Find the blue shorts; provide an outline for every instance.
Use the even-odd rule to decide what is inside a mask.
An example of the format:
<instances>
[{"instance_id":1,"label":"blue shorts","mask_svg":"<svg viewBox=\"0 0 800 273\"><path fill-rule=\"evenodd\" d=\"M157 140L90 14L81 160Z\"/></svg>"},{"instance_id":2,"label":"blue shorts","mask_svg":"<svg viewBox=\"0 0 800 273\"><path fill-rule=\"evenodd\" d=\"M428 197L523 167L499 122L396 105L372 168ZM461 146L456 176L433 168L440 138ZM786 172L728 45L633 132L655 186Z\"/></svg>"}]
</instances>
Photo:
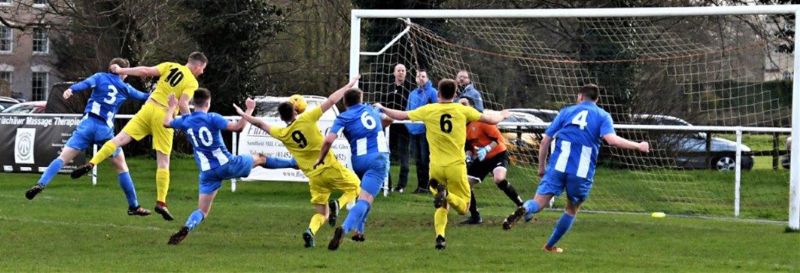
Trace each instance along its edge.
<instances>
[{"instance_id":1,"label":"blue shorts","mask_svg":"<svg viewBox=\"0 0 800 273\"><path fill-rule=\"evenodd\" d=\"M70 148L81 151L86 150L94 144L102 145L106 142L114 137L114 130L105 123L97 118L87 115L79 124L65 145ZM118 155L122 150L119 146L111 156L114 157Z\"/></svg>"},{"instance_id":2,"label":"blue shorts","mask_svg":"<svg viewBox=\"0 0 800 273\"><path fill-rule=\"evenodd\" d=\"M547 170L538 187L536 193L540 195L551 195L559 196L564 189L566 188L567 196L573 204L580 204L588 198L592 185L592 180L579 177L573 174L568 174L553 170Z\"/></svg>"},{"instance_id":3,"label":"blue shorts","mask_svg":"<svg viewBox=\"0 0 800 273\"><path fill-rule=\"evenodd\" d=\"M377 195L383 185L384 181L387 176L388 164L388 153L376 153L368 155L353 159L353 167L356 174L361 180L361 189L371 194L373 197Z\"/></svg>"},{"instance_id":4,"label":"blue shorts","mask_svg":"<svg viewBox=\"0 0 800 273\"><path fill-rule=\"evenodd\" d=\"M199 176L199 190L200 194L210 194L218 190L221 186L222 180L249 176L253 166L253 158L249 155L239 155L233 157L225 164L213 169L201 172Z\"/></svg>"}]
</instances>

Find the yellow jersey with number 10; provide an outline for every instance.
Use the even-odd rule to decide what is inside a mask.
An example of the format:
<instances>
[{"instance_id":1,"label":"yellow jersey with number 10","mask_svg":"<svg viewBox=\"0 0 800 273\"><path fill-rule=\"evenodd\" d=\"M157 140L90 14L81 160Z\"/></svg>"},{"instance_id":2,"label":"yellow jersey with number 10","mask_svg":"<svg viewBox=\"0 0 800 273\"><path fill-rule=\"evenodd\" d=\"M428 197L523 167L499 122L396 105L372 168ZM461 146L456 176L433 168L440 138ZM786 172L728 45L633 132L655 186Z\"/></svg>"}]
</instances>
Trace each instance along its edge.
<instances>
[{"instance_id":1,"label":"yellow jersey with number 10","mask_svg":"<svg viewBox=\"0 0 800 273\"><path fill-rule=\"evenodd\" d=\"M191 72L186 66L171 62L164 62L156 66L157 70L161 73L155 89L149 97L165 107L168 105L168 96L173 93L178 100L184 93L191 99L195 91L199 86L197 80Z\"/></svg>"},{"instance_id":2,"label":"yellow jersey with number 10","mask_svg":"<svg viewBox=\"0 0 800 273\"><path fill-rule=\"evenodd\" d=\"M466 131L467 123L481 119L481 113L471 107L465 106L458 103L446 102L433 104L429 104L408 112L409 119L413 121L424 121L426 137L430 151L430 163L440 166L445 166L464 162L465 158L464 148L466 139Z\"/></svg>"}]
</instances>

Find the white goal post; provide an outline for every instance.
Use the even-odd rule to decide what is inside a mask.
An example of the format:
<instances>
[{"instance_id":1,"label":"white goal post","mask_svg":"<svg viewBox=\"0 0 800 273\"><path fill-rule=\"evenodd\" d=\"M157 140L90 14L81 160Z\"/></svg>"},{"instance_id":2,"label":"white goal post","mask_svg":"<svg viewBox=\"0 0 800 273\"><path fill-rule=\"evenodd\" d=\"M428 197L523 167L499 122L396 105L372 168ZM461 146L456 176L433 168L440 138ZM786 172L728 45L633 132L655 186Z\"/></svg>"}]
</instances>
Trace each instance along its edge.
<instances>
[{"instance_id":1,"label":"white goal post","mask_svg":"<svg viewBox=\"0 0 800 273\"><path fill-rule=\"evenodd\" d=\"M697 7L639 8L572 9L530 9L508 10L452 10L448 9L438 10L352 10L351 17L351 30L349 75L360 75L361 58L365 56L373 56L381 53L387 49L388 45L378 52L362 52L362 19L397 19L412 20L416 18L435 18L439 19L454 18L556 18L639 17L702 16L745 15L766 15L793 14L800 19L800 5L773 5L771 6L731 6ZM789 176L789 201L788 230L800 231L800 153L794 152L791 156L791 168ZM796 90L800 90L800 55L793 54L792 94L791 105L791 116L800 116L800 95L795 94ZM756 131L760 128L746 128L740 127L736 130L729 127L722 129L709 127L702 129L725 131L736 131L737 143L741 143L741 132L751 130ZM800 135L800 119L791 119L791 135L795 136ZM800 141L792 141L791 150L800 152ZM784 132L786 128L761 128L769 132ZM800 48L800 41L794 37L794 49ZM738 181L739 175L737 166L737 202L736 209L738 215ZM795 20L794 30L800 30L800 21ZM389 43L397 42L398 37ZM737 158L741 152L737 151Z\"/></svg>"}]
</instances>

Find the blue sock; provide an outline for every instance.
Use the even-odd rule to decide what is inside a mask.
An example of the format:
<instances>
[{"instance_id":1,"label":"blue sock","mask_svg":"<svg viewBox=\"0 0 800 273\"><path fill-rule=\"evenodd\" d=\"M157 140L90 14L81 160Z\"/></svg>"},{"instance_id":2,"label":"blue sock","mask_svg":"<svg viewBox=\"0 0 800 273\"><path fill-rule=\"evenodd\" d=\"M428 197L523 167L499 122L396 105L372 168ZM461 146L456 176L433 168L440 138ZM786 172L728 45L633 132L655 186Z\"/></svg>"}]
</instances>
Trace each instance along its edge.
<instances>
[{"instance_id":1,"label":"blue sock","mask_svg":"<svg viewBox=\"0 0 800 273\"><path fill-rule=\"evenodd\" d=\"M530 199L523 203L523 207L526 209L526 213L537 213L539 210L540 209L538 203L536 202L532 199Z\"/></svg>"},{"instance_id":2,"label":"blue sock","mask_svg":"<svg viewBox=\"0 0 800 273\"><path fill-rule=\"evenodd\" d=\"M297 168L297 163L295 159L293 158L289 159L285 159L276 157L269 156L271 157L267 157L266 161L263 167L268 169L291 168Z\"/></svg>"},{"instance_id":3,"label":"blue sock","mask_svg":"<svg viewBox=\"0 0 800 273\"><path fill-rule=\"evenodd\" d=\"M139 207L138 201L136 193L133 182L130 176L129 172L119 173L118 176L119 186L123 191L126 197L129 207L129 208L133 209Z\"/></svg>"},{"instance_id":4,"label":"blue sock","mask_svg":"<svg viewBox=\"0 0 800 273\"><path fill-rule=\"evenodd\" d=\"M352 230L357 228L365 213L369 205L367 201L361 200L357 200L355 206L351 208L342 226L345 232L349 232Z\"/></svg>"},{"instance_id":5,"label":"blue sock","mask_svg":"<svg viewBox=\"0 0 800 273\"><path fill-rule=\"evenodd\" d=\"M530 199L523 203L523 206L526 210L526 214L524 215L525 221L530 221L533 217L534 214L538 212L540 208L537 202L536 202L532 199Z\"/></svg>"},{"instance_id":6,"label":"blue sock","mask_svg":"<svg viewBox=\"0 0 800 273\"><path fill-rule=\"evenodd\" d=\"M552 234L547 242L547 246L550 247L554 246L560 239L570 228L574 220L575 216L572 216L564 212L561 217L555 226Z\"/></svg>"},{"instance_id":7,"label":"blue sock","mask_svg":"<svg viewBox=\"0 0 800 273\"><path fill-rule=\"evenodd\" d=\"M192 230L203 221L204 217L203 213L200 209L196 209L188 218L185 224L183 225L186 227L190 230Z\"/></svg>"},{"instance_id":8,"label":"blue sock","mask_svg":"<svg viewBox=\"0 0 800 273\"><path fill-rule=\"evenodd\" d=\"M60 158L57 158L51 162L45 171L42 175L37 183L39 185L43 187L45 187L49 184L52 179L58 172L60 170L64 163Z\"/></svg>"},{"instance_id":9,"label":"blue sock","mask_svg":"<svg viewBox=\"0 0 800 273\"><path fill-rule=\"evenodd\" d=\"M365 224L367 220L369 214L371 210L371 204L367 203L368 206L366 211L363 215L362 219L359 224L357 228L357 231L362 234L366 233L365 232Z\"/></svg>"}]
</instances>

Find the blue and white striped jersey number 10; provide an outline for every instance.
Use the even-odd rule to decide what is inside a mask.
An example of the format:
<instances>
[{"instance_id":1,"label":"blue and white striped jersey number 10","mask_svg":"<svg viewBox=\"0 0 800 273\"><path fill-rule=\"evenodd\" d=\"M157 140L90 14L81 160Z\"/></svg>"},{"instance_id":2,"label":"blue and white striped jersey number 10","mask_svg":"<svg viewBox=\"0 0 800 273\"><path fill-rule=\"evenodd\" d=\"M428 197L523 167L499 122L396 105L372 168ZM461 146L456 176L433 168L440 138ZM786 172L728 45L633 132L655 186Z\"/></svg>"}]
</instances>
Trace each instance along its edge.
<instances>
[{"instance_id":1,"label":"blue and white striped jersey number 10","mask_svg":"<svg viewBox=\"0 0 800 273\"><path fill-rule=\"evenodd\" d=\"M198 161L201 171L205 171L226 164L229 160L228 155L225 153L228 151L223 151L219 144L216 144L221 142L215 141L214 136L210 130L205 126L195 127L187 128L186 131L190 138L195 149L196 160Z\"/></svg>"}]
</instances>

